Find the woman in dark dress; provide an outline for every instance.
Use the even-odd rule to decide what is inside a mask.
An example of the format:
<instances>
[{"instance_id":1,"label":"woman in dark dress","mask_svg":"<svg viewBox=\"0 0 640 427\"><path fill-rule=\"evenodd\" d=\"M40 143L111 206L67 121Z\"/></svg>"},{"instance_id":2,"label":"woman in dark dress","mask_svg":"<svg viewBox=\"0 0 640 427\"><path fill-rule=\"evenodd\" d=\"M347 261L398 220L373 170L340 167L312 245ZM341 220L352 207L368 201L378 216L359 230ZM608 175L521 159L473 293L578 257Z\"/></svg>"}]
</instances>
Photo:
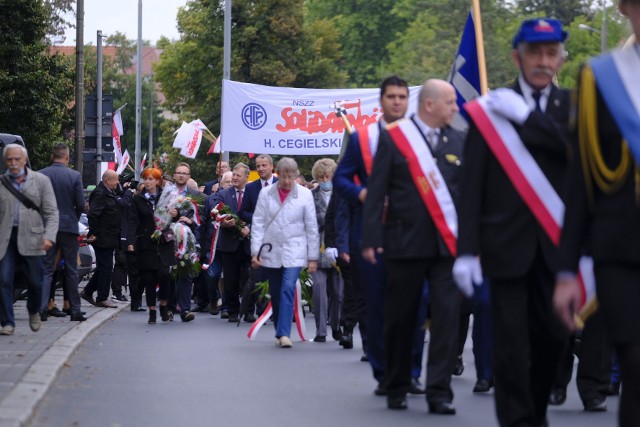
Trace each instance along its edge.
<instances>
[{"instance_id":1,"label":"woman in dark dress","mask_svg":"<svg viewBox=\"0 0 640 427\"><path fill-rule=\"evenodd\" d=\"M162 236L157 240L151 237L157 228L154 219L154 213L161 195L162 172L154 168L146 168L142 174L144 188L141 193L134 195L129 214L128 237L128 251L135 251L137 256L140 283L145 285L146 297L146 302L149 309L149 324L156 324L156 307L157 295L160 300L160 314L163 321L171 321L174 314L167 309L167 302L169 294L169 279L170 267L176 264L173 241L165 242ZM156 285L159 285L159 293L156 292Z\"/></svg>"}]
</instances>

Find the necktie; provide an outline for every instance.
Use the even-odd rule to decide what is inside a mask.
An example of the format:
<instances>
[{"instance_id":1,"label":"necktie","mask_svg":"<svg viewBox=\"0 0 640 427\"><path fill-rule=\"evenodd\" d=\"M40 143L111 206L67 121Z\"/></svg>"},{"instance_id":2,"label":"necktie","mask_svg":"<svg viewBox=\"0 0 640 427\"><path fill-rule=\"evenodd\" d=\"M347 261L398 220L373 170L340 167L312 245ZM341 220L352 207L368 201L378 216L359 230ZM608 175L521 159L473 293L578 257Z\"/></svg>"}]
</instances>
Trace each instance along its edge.
<instances>
[{"instance_id":1,"label":"necktie","mask_svg":"<svg viewBox=\"0 0 640 427\"><path fill-rule=\"evenodd\" d=\"M243 192L242 190L238 190L237 193L237 200L238 212L241 208L243 196Z\"/></svg>"},{"instance_id":2,"label":"necktie","mask_svg":"<svg viewBox=\"0 0 640 427\"><path fill-rule=\"evenodd\" d=\"M437 129L430 129L428 133L427 138L432 149L435 150L438 144L438 134Z\"/></svg>"},{"instance_id":3,"label":"necktie","mask_svg":"<svg viewBox=\"0 0 640 427\"><path fill-rule=\"evenodd\" d=\"M267 187L269 185L268 181L265 181L264 186L265 187Z\"/></svg>"},{"instance_id":4,"label":"necktie","mask_svg":"<svg viewBox=\"0 0 640 427\"><path fill-rule=\"evenodd\" d=\"M534 91L532 94L532 96L535 102L535 111L540 112L542 112L541 105L540 107L541 92L539 91Z\"/></svg>"}]
</instances>

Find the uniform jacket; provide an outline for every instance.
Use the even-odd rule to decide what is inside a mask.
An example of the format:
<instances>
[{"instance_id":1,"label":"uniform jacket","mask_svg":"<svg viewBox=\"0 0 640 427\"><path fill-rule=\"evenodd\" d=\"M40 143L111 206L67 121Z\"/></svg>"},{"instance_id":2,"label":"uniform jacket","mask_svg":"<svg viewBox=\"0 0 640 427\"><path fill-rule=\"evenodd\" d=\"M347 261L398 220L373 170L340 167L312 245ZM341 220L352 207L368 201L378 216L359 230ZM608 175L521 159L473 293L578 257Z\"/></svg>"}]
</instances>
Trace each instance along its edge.
<instances>
[{"instance_id":1,"label":"uniform jacket","mask_svg":"<svg viewBox=\"0 0 640 427\"><path fill-rule=\"evenodd\" d=\"M363 247L384 247L385 257L399 259L425 258L450 255L415 186L406 161L393 142L387 130L381 130L379 144L375 157L363 213ZM462 133L449 127L440 128L439 142L433 155L455 203L457 207L464 138ZM386 223L382 223L385 195L388 195L389 201ZM427 140L423 136L425 145Z\"/></svg>"},{"instance_id":2,"label":"uniform jacket","mask_svg":"<svg viewBox=\"0 0 640 427\"><path fill-rule=\"evenodd\" d=\"M634 162L620 189L609 195L605 195L591 179L594 192L593 205L588 198L580 155L574 155L571 159L565 187L566 207L558 270L577 272L578 258L584 250L593 257L595 262L623 262L638 265L640 261L640 205L637 198L637 185L634 174ZM600 145L603 157L610 169L620 164L622 141L622 135L598 91L597 100L597 110ZM574 150L577 154L577 132L573 137Z\"/></svg>"},{"instance_id":3,"label":"uniform jacket","mask_svg":"<svg viewBox=\"0 0 640 427\"><path fill-rule=\"evenodd\" d=\"M299 185L294 185L285 201L281 203L278 190L276 185L272 185L260 192L253 218L251 246L251 255L256 256L263 245L267 243L271 244L270 252L266 247L262 249L260 261L263 267L273 268L306 267L309 260L318 260L320 246L315 208L311 191Z\"/></svg>"},{"instance_id":4,"label":"uniform jacket","mask_svg":"<svg viewBox=\"0 0 640 427\"><path fill-rule=\"evenodd\" d=\"M501 278L518 277L524 275L533 262L536 252L540 247L550 269L557 261L557 250L521 198L475 125L471 122L465 147L465 163L462 176L462 194L458 212L459 228L458 255L480 255L484 274L488 277ZM569 92L553 87L551 91L545 113L533 111L522 126L515 126L521 139L553 187L560 195L567 164L568 139ZM521 89L517 86L513 89L521 94Z\"/></svg>"},{"instance_id":5,"label":"uniform jacket","mask_svg":"<svg viewBox=\"0 0 640 427\"><path fill-rule=\"evenodd\" d=\"M54 191L59 214L59 225L58 232L62 232L78 234L78 222L82 213L84 212L85 204L84 192L80 173L67 167L63 163L55 162L53 164L39 171L50 179Z\"/></svg>"},{"instance_id":6,"label":"uniform jacket","mask_svg":"<svg viewBox=\"0 0 640 427\"><path fill-rule=\"evenodd\" d=\"M120 222L121 214L116 193L107 189L101 181L90 195L89 202L90 207L88 215L89 225L89 236L96 236L96 240L92 244L94 247L120 249L121 220Z\"/></svg>"},{"instance_id":7,"label":"uniform jacket","mask_svg":"<svg viewBox=\"0 0 640 427\"><path fill-rule=\"evenodd\" d=\"M238 208L236 197L236 188L232 186L212 195L212 204L211 208L215 207L221 201L230 208L232 212L239 216L249 227L251 223L253 208L249 200L246 200L246 186L240 211ZM239 231L234 227L221 227L219 236L217 250L224 252L235 252L239 245L243 245L247 256L250 252L250 246L249 237L242 238Z\"/></svg>"},{"instance_id":8,"label":"uniform jacket","mask_svg":"<svg viewBox=\"0 0 640 427\"><path fill-rule=\"evenodd\" d=\"M171 266L176 264L175 251L173 242L164 242L150 238L156 229L154 218L154 211L152 203L142 194L136 194L133 198L132 202L129 208L128 233L128 245L134 245L137 261L137 265L140 270L155 270L165 266ZM157 194L158 200L161 194L161 190Z\"/></svg>"},{"instance_id":9,"label":"uniform jacket","mask_svg":"<svg viewBox=\"0 0 640 427\"><path fill-rule=\"evenodd\" d=\"M4 184L0 182L0 259L4 257L10 240L13 224L13 214L16 203L20 203L19 212L19 219L17 243L19 253L24 256L36 256L45 255L45 251L41 248L44 239L55 242L59 224L59 216L54 192L49 178L38 172L26 169L27 177L21 192L40 207L40 213L28 208L21 204L16 197L5 188Z\"/></svg>"}]
</instances>

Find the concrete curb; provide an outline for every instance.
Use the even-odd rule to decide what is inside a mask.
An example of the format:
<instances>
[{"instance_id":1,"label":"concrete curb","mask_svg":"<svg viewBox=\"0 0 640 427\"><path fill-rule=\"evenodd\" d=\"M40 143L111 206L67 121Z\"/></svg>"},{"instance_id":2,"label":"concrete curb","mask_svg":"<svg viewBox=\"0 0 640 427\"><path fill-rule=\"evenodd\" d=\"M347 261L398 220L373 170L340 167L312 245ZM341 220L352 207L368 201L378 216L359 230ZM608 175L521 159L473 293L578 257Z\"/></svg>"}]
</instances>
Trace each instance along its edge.
<instances>
[{"instance_id":1,"label":"concrete curb","mask_svg":"<svg viewBox=\"0 0 640 427\"><path fill-rule=\"evenodd\" d=\"M117 309L104 308L89 317L87 321L81 322L63 335L46 350L29 368L20 381L0 403L0 427L25 427L33 415L35 409L47 392L63 366L86 337L108 320L113 318L124 309L128 308L131 304L119 305Z\"/></svg>"}]
</instances>

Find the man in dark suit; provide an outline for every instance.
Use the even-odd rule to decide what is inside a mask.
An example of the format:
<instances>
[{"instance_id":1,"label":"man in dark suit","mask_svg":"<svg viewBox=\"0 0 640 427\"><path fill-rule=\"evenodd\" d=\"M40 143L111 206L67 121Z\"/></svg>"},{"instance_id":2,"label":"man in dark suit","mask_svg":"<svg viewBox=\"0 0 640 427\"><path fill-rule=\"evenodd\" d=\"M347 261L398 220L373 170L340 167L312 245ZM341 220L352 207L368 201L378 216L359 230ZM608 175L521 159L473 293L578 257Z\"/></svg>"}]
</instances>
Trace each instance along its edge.
<instances>
[{"instance_id":1,"label":"man in dark suit","mask_svg":"<svg viewBox=\"0 0 640 427\"><path fill-rule=\"evenodd\" d=\"M277 177L273 175L274 166L272 157L268 154L261 154L256 157L256 170L260 178L247 184L245 193L246 201L250 203L247 207L247 213L252 217L260 192L262 189L274 184L278 181ZM248 304L246 313L239 313L245 316L245 321L252 322L256 320L254 313L257 296L253 291L256 283L267 280L263 267L260 267L256 270L250 269L250 278L247 284L248 288L243 293L243 295L249 295L250 303Z\"/></svg>"},{"instance_id":2,"label":"man in dark suit","mask_svg":"<svg viewBox=\"0 0 640 427\"><path fill-rule=\"evenodd\" d=\"M91 279L80 294L81 297L91 304L101 307L112 308L118 307L108 299L112 275L114 250L120 248L121 220L121 214L117 195L115 191L119 182L117 173L112 170L108 170L103 174L101 183L92 191L89 201L90 206L88 215L89 225L88 241L95 249L97 267ZM93 294L97 290L97 297L94 301Z\"/></svg>"},{"instance_id":3,"label":"man in dark suit","mask_svg":"<svg viewBox=\"0 0 640 427\"><path fill-rule=\"evenodd\" d=\"M383 253L387 271L387 281L384 306L385 388L387 392L387 404L390 409L407 409L406 395L411 385L411 357L420 301L425 279L429 284L432 323L427 368L426 396L430 412L441 414L455 414L455 408L452 404L453 395L450 384L456 352L456 339L460 314L460 294L452 278L457 222L455 208L462 155L463 135L449 126L457 110L455 88L444 80L429 80L424 83L419 97L417 114L408 119L400 119L381 131L377 151L374 161L363 212L363 258L372 263L376 262L376 253ZM388 209L383 219L385 194L388 198Z\"/></svg>"},{"instance_id":4,"label":"man in dark suit","mask_svg":"<svg viewBox=\"0 0 640 427\"><path fill-rule=\"evenodd\" d=\"M567 35L560 22L554 19L531 19L523 22L513 41L513 59L520 72L517 82L512 88L499 89L465 107L472 119L465 146L466 163L462 173L459 218L458 258L454 267L454 276L462 291L468 295L473 294L473 286L481 283L483 274L489 279L493 327L495 395L497 417L500 425L546 425L547 404L559 357L567 338L552 311L553 274L557 253L557 241L561 224L540 220L542 212L549 212L547 218L553 218L554 209L563 204L558 195L567 165L569 93L556 87L552 82L564 59L564 41ZM491 127L499 131L492 134ZM483 106L482 111L473 108Z\"/></svg>"},{"instance_id":5,"label":"man in dark suit","mask_svg":"<svg viewBox=\"0 0 640 427\"><path fill-rule=\"evenodd\" d=\"M217 163L216 172L217 178L213 180L206 183L204 187L203 193L208 196L217 191L219 184L219 180L225 172L230 171L228 162L224 161L220 161Z\"/></svg>"},{"instance_id":6,"label":"man in dark suit","mask_svg":"<svg viewBox=\"0 0 640 427\"><path fill-rule=\"evenodd\" d=\"M225 217L220 223L221 229L217 247L221 257L224 279L224 287L225 299L229 314L228 322L237 322L240 315L239 310L239 293L243 283L248 279L250 264L250 252L249 227L252 215L250 201L244 201L244 195L249 174L249 167L241 162L234 166L233 171L232 187L215 194L213 198L208 200L207 207L209 211L221 201L246 224L240 229L235 218Z\"/></svg>"},{"instance_id":7,"label":"man in dark suit","mask_svg":"<svg viewBox=\"0 0 640 427\"><path fill-rule=\"evenodd\" d=\"M350 282L345 280L344 311L344 335L340 342L347 349L352 347L352 332L360 317L364 317L364 322L360 322L360 329L366 358L369 362L378 385L375 391L375 395L384 395L383 379L384 374L383 323L384 290L386 281L386 273L381 255L377 255L377 262L374 266L364 260L361 255L362 233L362 208L367 192L367 187L373 159L377 150L379 130L404 117L408 107L409 97L409 89L406 81L397 76L390 76L383 80L380 87L380 104L383 114L380 120L350 135L344 154L340 160L333 180L336 191L341 197L336 201L336 218L341 224L337 227L338 237L335 242L342 242L338 248L341 262L351 261L353 266ZM425 394L419 380L421 374L422 356L424 345L424 330L420 329L415 352L418 356L412 368L412 382L410 394ZM420 324L425 324L423 318ZM364 298L365 304L360 302ZM346 240L343 235L349 236Z\"/></svg>"},{"instance_id":8,"label":"man in dark suit","mask_svg":"<svg viewBox=\"0 0 640 427\"><path fill-rule=\"evenodd\" d=\"M65 270L64 292L69 301L72 321L82 321L87 320L81 313L78 289L78 275L77 270L79 245L78 240L78 222L84 210L85 202L83 187L80 173L69 168L69 147L63 144L57 144L53 149L51 158L53 164L39 171L51 180L59 212L59 226L56 241L44 257L44 269L42 289L42 302L40 310L43 320L46 320L49 310L48 306L53 275L55 268L56 253L60 251L60 257L65 263L64 272Z\"/></svg>"},{"instance_id":9,"label":"man in dark suit","mask_svg":"<svg viewBox=\"0 0 640 427\"><path fill-rule=\"evenodd\" d=\"M584 250L593 257L597 297L599 301L598 311L602 314L606 332L618 355L623 383L620 401L619 422L622 427L640 425L640 311L637 306L640 299L640 214L638 171L640 160L640 133L636 130L640 119L637 84L640 31L640 0L619 0L619 10L630 19L636 42L588 61L582 69L578 86L578 121L574 140L581 155L571 158L567 182L567 197L554 304L565 325L572 330L576 329L574 315L579 308L582 291L577 279L579 257Z\"/></svg>"}]
</instances>

